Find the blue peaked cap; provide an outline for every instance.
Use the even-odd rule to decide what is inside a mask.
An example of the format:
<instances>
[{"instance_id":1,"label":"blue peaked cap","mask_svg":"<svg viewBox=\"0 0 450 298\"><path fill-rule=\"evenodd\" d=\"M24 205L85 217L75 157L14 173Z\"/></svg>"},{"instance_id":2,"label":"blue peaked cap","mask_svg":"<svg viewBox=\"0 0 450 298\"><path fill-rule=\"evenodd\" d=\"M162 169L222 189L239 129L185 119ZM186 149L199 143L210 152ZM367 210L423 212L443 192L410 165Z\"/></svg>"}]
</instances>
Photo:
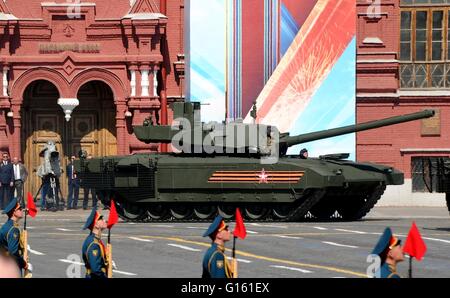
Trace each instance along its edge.
<instances>
[{"instance_id":1,"label":"blue peaked cap","mask_svg":"<svg viewBox=\"0 0 450 298\"><path fill-rule=\"evenodd\" d=\"M89 216L86 221L85 226L84 224L83 230L90 229L92 225L93 227L94 221L98 220L103 217L97 212L97 208L94 207L91 212Z\"/></svg>"},{"instance_id":2,"label":"blue peaked cap","mask_svg":"<svg viewBox=\"0 0 450 298\"><path fill-rule=\"evenodd\" d=\"M205 237L209 236L213 233L219 228L221 223L223 219L223 217L219 215L218 215L211 224L203 235L203 237Z\"/></svg>"},{"instance_id":3,"label":"blue peaked cap","mask_svg":"<svg viewBox=\"0 0 450 298\"><path fill-rule=\"evenodd\" d=\"M8 214L10 212L14 209L15 209L18 203L17 200L17 198L13 198L10 202L6 207L2 213L4 214Z\"/></svg>"},{"instance_id":4,"label":"blue peaked cap","mask_svg":"<svg viewBox=\"0 0 450 298\"><path fill-rule=\"evenodd\" d=\"M372 252L372 254L375 254L380 256L388 247L392 245L394 246L400 244L401 240L399 240L395 237L393 236L392 231L388 226L384 231L378 242Z\"/></svg>"}]
</instances>

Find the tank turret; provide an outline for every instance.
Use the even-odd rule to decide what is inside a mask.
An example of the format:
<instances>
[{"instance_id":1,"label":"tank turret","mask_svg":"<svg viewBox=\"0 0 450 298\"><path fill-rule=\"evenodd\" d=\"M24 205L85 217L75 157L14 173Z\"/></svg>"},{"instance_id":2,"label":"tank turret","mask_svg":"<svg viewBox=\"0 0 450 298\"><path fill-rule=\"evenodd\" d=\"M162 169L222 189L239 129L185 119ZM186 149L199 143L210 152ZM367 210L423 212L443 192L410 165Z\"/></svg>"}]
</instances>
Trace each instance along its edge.
<instances>
[{"instance_id":1,"label":"tank turret","mask_svg":"<svg viewBox=\"0 0 450 298\"><path fill-rule=\"evenodd\" d=\"M201 106L199 102L173 103L172 108L174 112L174 123L170 126L153 125L148 119L142 126L134 126L134 132L137 138L146 143L171 143L175 149L184 153L202 154L207 153L222 153L235 154L240 153L261 155L284 156L289 147L299 144L342 135L401 123L431 117L435 114L434 110L429 110L362 123L326 130L291 136L287 133L279 133L278 129L274 126L258 124L249 124L238 121L227 123L210 122L205 124L201 122L200 111Z\"/></svg>"}]
</instances>

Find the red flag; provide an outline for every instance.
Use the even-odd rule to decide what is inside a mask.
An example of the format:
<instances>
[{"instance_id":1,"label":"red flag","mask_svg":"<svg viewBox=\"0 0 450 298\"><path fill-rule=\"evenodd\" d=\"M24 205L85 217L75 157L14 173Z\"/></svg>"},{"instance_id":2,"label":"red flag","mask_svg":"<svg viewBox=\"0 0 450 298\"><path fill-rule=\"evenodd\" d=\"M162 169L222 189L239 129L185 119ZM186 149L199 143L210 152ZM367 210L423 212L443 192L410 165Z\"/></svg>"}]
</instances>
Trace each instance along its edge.
<instances>
[{"instance_id":1,"label":"red flag","mask_svg":"<svg viewBox=\"0 0 450 298\"><path fill-rule=\"evenodd\" d=\"M116 210L115 203L113 199L111 199L110 210L107 226L108 229L111 229L115 223L116 224L118 221L118 215Z\"/></svg>"},{"instance_id":2,"label":"red flag","mask_svg":"<svg viewBox=\"0 0 450 298\"><path fill-rule=\"evenodd\" d=\"M34 218L36 216L37 212L37 208L36 208L32 194L29 191L27 194L27 204L28 214L32 217Z\"/></svg>"},{"instance_id":3,"label":"red flag","mask_svg":"<svg viewBox=\"0 0 450 298\"><path fill-rule=\"evenodd\" d=\"M427 249L425 243L422 238L416 225L414 221L409 232L403 249L405 253L406 253L412 257L416 258L419 262L423 257Z\"/></svg>"},{"instance_id":4,"label":"red flag","mask_svg":"<svg viewBox=\"0 0 450 298\"><path fill-rule=\"evenodd\" d=\"M235 228L233 232L234 236L243 239L245 238L247 234L245 226L239 208L237 208L236 211L236 224Z\"/></svg>"}]
</instances>

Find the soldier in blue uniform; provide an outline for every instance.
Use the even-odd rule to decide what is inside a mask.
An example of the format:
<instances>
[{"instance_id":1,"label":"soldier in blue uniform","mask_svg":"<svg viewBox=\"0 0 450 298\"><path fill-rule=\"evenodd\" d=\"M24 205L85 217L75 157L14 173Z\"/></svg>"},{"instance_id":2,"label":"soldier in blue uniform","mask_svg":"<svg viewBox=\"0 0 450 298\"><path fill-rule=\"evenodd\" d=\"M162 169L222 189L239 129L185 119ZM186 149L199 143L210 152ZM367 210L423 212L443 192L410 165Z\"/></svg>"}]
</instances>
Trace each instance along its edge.
<instances>
[{"instance_id":1,"label":"soldier in blue uniform","mask_svg":"<svg viewBox=\"0 0 450 298\"><path fill-rule=\"evenodd\" d=\"M31 271L32 267L23 257L24 249L23 244L23 240L21 236L21 232L19 228L19 220L23 218L24 214L22 206L18 203L16 198L13 198L3 212L3 214L7 214L8 218L7 222L1 227L0 232L0 246L12 257L13 257L18 266L20 270L26 270Z\"/></svg>"},{"instance_id":2,"label":"soldier in blue uniform","mask_svg":"<svg viewBox=\"0 0 450 298\"><path fill-rule=\"evenodd\" d=\"M225 242L230 241L231 234L228 228L223 219L219 214L203 235L204 238L208 236L211 238L212 242L211 246L206 252L203 259L203 271L202 278L233 278L232 269L228 262L224 252L225 252Z\"/></svg>"},{"instance_id":3,"label":"soldier in blue uniform","mask_svg":"<svg viewBox=\"0 0 450 298\"><path fill-rule=\"evenodd\" d=\"M91 231L89 235L86 239L83 244L82 251L82 256L85 264L86 270L86 278L107 278L107 267L106 250L104 245L101 239L101 234L103 230L107 228L107 224L102 215L100 215L97 211L94 207L84 226L83 230L89 229Z\"/></svg>"},{"instance_id":4,"label":"soldier in blue uniform","mask_svg":"<svg viewBox=\"0 0 450 298\"><path fill-rule=\"evenodd\" d=\"M398 263L404 260L404 256L403 249L401 245L401 240L394 236L390 228L386 228L384 232L380 238L372 253L379 256L381 260L381 266L379 270L376 274L377 277L382 278L402 278L397 272L397 263Z\"/></svg>"}]
</instances>

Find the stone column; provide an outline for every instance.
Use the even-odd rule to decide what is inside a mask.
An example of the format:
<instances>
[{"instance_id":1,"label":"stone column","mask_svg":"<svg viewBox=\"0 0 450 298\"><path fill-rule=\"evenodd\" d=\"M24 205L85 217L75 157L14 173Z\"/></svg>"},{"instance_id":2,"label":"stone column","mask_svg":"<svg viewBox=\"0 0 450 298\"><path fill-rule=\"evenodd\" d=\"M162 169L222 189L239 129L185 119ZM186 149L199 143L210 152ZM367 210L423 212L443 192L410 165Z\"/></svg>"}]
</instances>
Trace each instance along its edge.
<instances>
[{"instance_id":1,"label":"stone column","mask_svg":"<svg viewBox=\"0 0 450 298\"><path fill-rule=\"evenodd\" d=\"M131 92L130 96L132 97L136 97L137 95L137 91L136 91L138 86L137 81L138 80L137 73L138 69L137 65L133 63L134 64L131 64L129 68L130 74L130 82Z\"/></svg>"},{"instance_id":2,"label":"stone column","mask_svg":"<svg viewBox=\"0 0 450 298\"><path fill-rule=\"evenodd\" d=\"M141 88L142 86L141 92L141 96L144 97L148 97L149 95L149 85L150 87L149 74L150 68L148 64L144 64L140 66L141 78Z\"/></svg>"},{"instance_id":3,"label":"stone column","mask_svg":"<svg viewBox=\"0 0 450 298\"><path fill-rule=\"evenodd\" d=\"M158 76L157 76L159 68L157 65L155 65L153 66L152 79L153 77L152 84L153 89L152 96L154 97L158 97L158 91L157 93L158 87Z\"/></svg>"},{"instance_id":4,"label":"stone column","mask_svg":"<svg viewBox=\"0 0 450 298\"><path fill-rule=\"evenodd\" d=\"M21 157L21 114L20 116L21 105L14 102L11 106L11 110L13 114L12 121L13 119L13 130L11 133L12 140L12 144L10 143L11 156L14 156Z\"/></svg>"},{"instance_id":5,"label":"stone column","mask_svg":"<svg viewBox=\"0 0 450 298\"><path fill-rule=\"evenodd\" d=\"M8 91L8 76L9 66L5 65L3 66L2 75L2 96L7 97L9 96Z\"/></svg>"},{"instance_id":6,"label":"stone column","mask_svg":"<svg viewBox=\"0 0 450 298\"><path fill-rule=\"evenodd\" d=\"M116 101L116 119L117 141L117 150L119 155L124 155L129 154L129 148L127 140L126 121L125 117L125 113L127 110L126 102L127 101L124 100L120 101Z\"/></svg>"}]
</instances>

